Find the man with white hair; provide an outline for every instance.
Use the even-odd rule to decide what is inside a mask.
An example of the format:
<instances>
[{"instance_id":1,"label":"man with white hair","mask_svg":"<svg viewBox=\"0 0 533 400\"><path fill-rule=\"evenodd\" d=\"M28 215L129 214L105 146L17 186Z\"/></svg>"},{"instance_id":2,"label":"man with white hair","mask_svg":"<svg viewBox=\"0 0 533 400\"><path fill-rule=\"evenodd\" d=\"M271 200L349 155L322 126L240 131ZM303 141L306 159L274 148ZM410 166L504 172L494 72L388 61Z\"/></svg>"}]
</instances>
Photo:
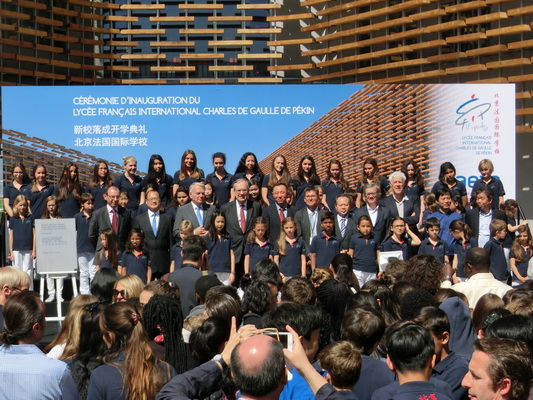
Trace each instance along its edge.
<instances>
[{"instance_id":1,"label":"man with white hair","mask_svg":"<svg viewBox=\"0 0 533 400\"><path fill-rule=\"evenodd\" d=\"M4 330L4 322L2 312L8 297L20 292L28 290L30 286L30 278L27 273L14 267L7 266L0 268L0 330Z\"/></svg>"},{"instance_id":2,"label":"man with white hair","mask_svg":"<svg viewBox=\"0 0 533 400\"><path fill-rule=\"evenodd\" d=\"M195 235L203 236L207 234L209 230L212 215L214 211L215 207L205 203L205 186L203 183L195 182L190 185L189 193L191 201L185 205L178 208L173 229L173 234L175 238L179 236L179 228L182 221L187 220L193 224Z\"/></svg>"},{"instance_id":3,"label":"man with white hair","mask_svg":"<svg viewBox=\"0 0 533 400\"><path fill-rule=\"evenodd\" d=\"M416 226L419 220L420 214L420 199L415 196L406 195L404 190L405 188L406 176L401 171L395 171L389 177L389 181L391 186L392 194L380 200L381 205L389 209L392 217L401 217L405 220L412 232L418 233L418 231Z\"/></svg>"}]
</instances>

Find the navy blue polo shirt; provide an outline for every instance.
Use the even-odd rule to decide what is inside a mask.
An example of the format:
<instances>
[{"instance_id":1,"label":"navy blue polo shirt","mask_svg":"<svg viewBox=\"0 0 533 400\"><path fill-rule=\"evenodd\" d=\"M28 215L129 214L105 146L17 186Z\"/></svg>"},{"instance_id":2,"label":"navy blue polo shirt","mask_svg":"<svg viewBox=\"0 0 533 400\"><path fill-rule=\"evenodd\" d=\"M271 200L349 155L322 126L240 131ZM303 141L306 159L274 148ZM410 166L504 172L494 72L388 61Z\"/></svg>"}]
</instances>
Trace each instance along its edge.
<instances>
[{"instance_id":1,"label":"navy blue polo shirt","mask_svg":"<svg viewBox=\"0 0 533 400\"><path fill-rule=\"evenodd\" d=\"M67 197L60 201L59 202L59 213L62 218L73 218L76 214L80 212L81 206L79 199L76 199L71 191L67 192ZM54 195L57 196L59 195L59 186L55 186Z\"/></svg>"},{"instance_id":2,"label":"navy blue polo shirt","mask_svg":"<svg viewBox=\"0 0 533 400\"><path fill-rule=\"evenodd\" d=\"M439 190L444 189L449 189L453 196L453 194L457 194L461 196L467 196L467 194L466 187L462 181L456 180L456 182L454 186L450 187L446 184L445 184L441 181L437 181L434 185L431 190L432 193L436 194Z\"/></svg>"},{"instance_id":3,"label":"navy blue polo shirt","mask_svg":"<svg viewBox=\"0 0 533 400\"><path fill-rule=\"evenodd\" d=\"M468 359L458 356L451 350L447 357L442 360L433 367L432 377L444 381L450 385L455 400L460 400L466 397L467 391L461 384L463 378L468 371Z\"/></svg>"},{"instance_id":4,"label":"navy blue polo shirt","mask_svg":"<svg viewBox=\"0 0 533 400\"><path fill-rule=\"evenodd\" d=\"M448 246L442 239L438 239L438 240L435 246L430 242L429 238L425 238L421 243L419 247L418 254L424 254L433 255L439 262L442 266L444 263L444 256L449 254Z\"/></svg>"},{"instance_id":5,"label":"navy blue polo shirt","mask_svg":"<svg viewBox=\"0 0 533 400\"><path fill-rule=\"evenodd\" d=\"M322 231L312 239L309 253L316 253L316 267L329 267L333 258L341 251L341 241L339 241L335 235L327 236Z\"/></svg>"},{"instance_id":6,"label":"navy blue polo shirt","mask_svg":"<svg viewBox=\"0 0 533 400\"><path fill-rule=\"evenodd\" d=\"M370 400L373 393L376 390L387 385L395 380L395 375L387 366L385 362L373 358L362 353L362 361L360 375L359 379L352 390L360 400Z\"/></svg>"},{"instance_id":7,"label":"navy blue polo shirt","mask_svg":"<svg viewBox=\"0 0 533 400\"><path fill-rule=\"evenodd\" d=\"M135 175L132 183L122 174L117 177L113 185L118 188L121 192L126 191L129 196L129 201L126 208L130 210L135 210L138 208L140 200L142 179L139 175Z\"/></svg>"},{"instance_id":8,"label":"navy blue polo shirt","mask_svg":"<svg viewBox=\"0 0 533 400\"><path fill-rule=\"evenodd\" d=\"M493 191L494 195L492 202L492 208L495 209L499 208L499 197L505 195L505 191L501 180L491 176L491 180L487 183L484 182L482 178L478 179L474 184L471 191L472 195L475 195L476 191L480 189L489 188Z\"/></svg>"},{"instance_id":9,"label":"navy blue polo shirt","mask_svg":"<svg viewBox=\"0 0 533 400\"><path fill-rule=\"evenodd\" d=\"M221 206L229 202L232 183L232 178L234 176L226 172L224 176L221 180L216 176L215 172L206 175L205 181L212 183L220 206Z\"/></svg>"},{"instance_id":10,"label":"navy blue polo shirt","mask_svg":"<svg viewBox=\"0 0 533 400\"><path fill-rule=\"evenodd\" d=\"M371 235L367 240L360 232L356 232L350 240L349 249L354 250L353 261L353 269L358 271L374 273L377 272L377 258L378 244L373 235Z\"/></svg>"},{"instance_id":11,"label":"navy blue polo shirt","mask_svg":"<svg viewBox=\"0 0 533 400\"><path fill-rule=\"evenodd\" d=\"M255 241L251 243L246 242L244 249L244 254L250 256L249 265L249 273L251 274L257 263L263 260L268 258L272 254L274 249L274 245L268 241L267 241L260 245Z\"/></svg>"},{"instance_id":12,"label":"navy blue polo shirt","mask_svg":"<svg viewBox=\"0 0 533 400\"><path fill-rule=\"evenodd\" d=\"M79 212L74 216L77 235L77 253L95 253L95 247L93 243L89 237L89 226L92 218L92 214L88 219L83 212Z\"/></svg>"},{"instance_id":13,"label":"navy blue polo shirt","mask_svg":"<svg viewBox=\"0 0 533 400\"><path fill-rule=\"evenodd\" d=\"M453 396L451 388L449 384L440 380L431 377L429 381L422 381L408 382L401 385L397 380L375 391L372 396L372 400L382 400L387 399L402 400L425 399L426 397L420 397L425 395L428 400L452 400Z\"/></svg>"},{"instance_id":14,"label":"navy blue polo shirt","mask_svg":"<svg viewBox=\"0 0 533 400\"><path fill-rule=\"evenodd\" d=\"M33 217L36 219L40 219L42 216L44 211L46 198L53 195L54 191L54 184L47 184L49 185L44 187L41 191L34 192L30 192L30 205Z\"/></svg>"},{"instance_id":15,"label":"navy blue polo shirt","mask_svg":"<svg viewBox=\"0 0 533 400\"><path fill-rule=\"evenodd\" d=\"M518 270L518 271L522 277L527 277L528 264L530 259L531 259L532 255L531 249L527 252L522 246L521 248L522 258L523 262L519 262L516 260L516 256L512 249L511 250L509 256L509 258L515 258L515 265ZM514 277L512 278L516 281L517 281Z\"/></svg>"},{"instance_id":16,"label":"navy blue polo shirt","mask_svg":"<svg viewBox=\"0 0 533 400\"><path fill-rule=\"evenodd\" d=\"M335 203L336 197L340 194L344 193L341 182L336 183L329 179L322 181L321 186L323 190L323 194L325 194L328 207L331 210L335 210Z\"/></svg>"},{"instance_id":17,"label":"navy blue polo shirt","mask_svg":"<svg viewBox=\"0 0 533 400\"><path fill-rule=\"evenodd\" d=\"M292 277L295 276L301 276L301 255L306 253L305 243L301 237L298 237L292 245L286 242L285 243L285 255L280 255L277 242L275 244L274 255L279 255L279 263L280 271L283 275Z\"/></svg>"},{"instance_id":18,"label":"navy blue polo shirt","mask_svg":"<svg viewBox=\"0 0 533 400\"><path fill-rule=\"evenodd\" d=\"M29 251L33 250L33 237L34 219L31 215L22 219L19 217L14 217L10 218L9 223L9 229L12 230L13 240L13 245L12 249L15 251Z\"/></svg>"},{"instance_id":19,"label":"navy blue polo shirt","mask_svg":"<svg viewBox=\"0 0 533 400\"><path fill-rule=\"evenodd\" d=\"M405 195L410 196L417 197L420 199L425 192L425 190L424 186L420 186L416 183L411 184L413 185L407 186L404 189L404 191Z\"/></svg>"},{"instance_id":20,"label":"navy blue polo shirt","mask_svg":"<svg viewBox=\"0 0 533 400\"><path fill-rule=\"evenodd\" d=\"M198 169L199 173L199 177L198 179L191 177L186 174L185 173L185 178L180 180L179 175L180 171L178 170L174 175L173 180L173 184L180 186L184 186L188 189L192 183L205 181L204 180L204 173L202 169Z\"/></svg>"},{"instance_id":21,"label":"navy blue polo shirt","mask_svg":"<svg viewBox=\"0 0 533 400\"><path fill-rule=\"evenodd\" d=\"M462 278L466 278L466 274L464 270L464 263L466 254L471 248L478 247L477 238L474 237L464 243L461 239L454 244L454 254L457 259L457 270L456 275Z\"/></svg>"},{"instance_id":22,"label":"navy blue polo shirt","mask_svg":"<svg viewBox=\"0 0 533 400\"><path fill-rule=\"evenodd\" d=\"M8 198L10 207L13 207L14 201L18 195L24 195L29 201L29 195L32 185L29 183L25 183L21 185L20 189L18 189L14 186L13 182L8 182L4 188L4 198Z\"/></svg>"},{"instance_id":23,"label":"navy blue polo shirt","mask_svg":"<svg viewBox=\"0 0 533 400\"><path fill-rule=\"evenodd\" d=\"M255 180L259 182L259 185L261 185L264 177L265 176L261 173L257 173L252 175L250 179L248 179L245 172L239 172L234 175L233 175L231 184L233 187L233 183L240 179L243 179L250 182L250 181Z\"/></svg>"},{"instance_id":24,"label":"navy blue polo shirt","mask_svg":"<svg viewBox=\"0 0 533 400\"><path fill-rule=\"evenodd\" d=\"M384 176L380 176L380 188L382 197L385 197L386 194L390 188L390 184L388 180ZM363 193L364 186L359 180L357 184L356 191L358 193Z\"/></svg>"},{"instance_id":25,"label":"navy blue polo shirt","mask_svg":"<svg viewBox=\"0 0 533 400\"><path fill-rule=\"evenodd\" d=\"M166 174L162 182L156 184L157 188L162 204L165 205L169 204L172 197L172 192L173 180L170 175ZM147 177L143 177L141 184L141 192L145 192L149 183ZM153 186L156 183L152 183Z\"/></svg>"},{"instance_id":26,"label":"navy blue polo shirt","mask_svg":"<svg viewBox=\"0 0 533 400\"><path fill-rule=\"evenodd\" d=\"M492 237L485 245L484 248L488 253L490 257L490 271L494 276L494 278L500 281L505 281L509 277L509 273L507 269L507 262L505 256L502 243Z\"/></svg>"},{"instance_id":27,"label":"navy blue polo shirt","mask_svg":"<svg viewBox=\"0 0 533 400\"><path fill-rule=\"evenodd\" d=\"M98 186L100 185L98 185L93 188L90 187L90 183L88 183L86 187L86 193L89 193L93 196L94 200L94 210L96 210L106 205L106 201L103 197L107 190L107 185Z\"/></svg>"},{"instance_id":28,"label":"navy blue polo shirt","mask_svg":"<svg viewBox=\"0 0 533 400\"><path fill-rule=\"evenodd\" d=\"M174 270L180 269L183 263L183 258L181 253L182 251L182 244L180 239L178 239L178 240L173 246L171 250L171 260L174 261Z\"/></svg>"},{"instance_id":29,"label":"navy blue polo shirt","mask_svg":"<svg viewBox=\"0 0 533 400\"><path fill-rule=\"evenodd\" d=\"M230 253L232 249L232 243L231 238L227 237L222 237L215 240L211 240L210 236L206 235L204 238L207 244L209 267L210 274L213 273L220 272L227 273L231 272L231 262Z\"/></svg>"},{"instance_id":30,"label":"navy blue polo shirt","mask_svg":"<svg viewBox=\"0 0 533 400\"><path fill-rule=\"evenodd\" d=\"M516 237L515 231L511 233L508 229L507 232L506 236L503 241L503 244L504 248L508 248L509 249L511 248ZM513 226L514 228L517 224L516 218L511 218L507 217L507 224Z\"/></svg>"},{"instance_id":31,"label":"navy blue polo shirt","mask_svg":"<svg viewBox=\"0 0 533 400\"><path fill-rule=\"evenodd\" d=\"M106 269L106 268L110 269L114 269L115 267L111 265L106 256L102 248L101 255L101 256L99 268L102 269Z\"/></svg>"},{"instance_id":32,"label":"navy blue polo shirt","mask_svg":"<svg viewBox=\"0 0 533 400\"><path fill-rule=\"evenodd\" d=\"M403 256L403 260L408 260L411 255L411 251L410 247L411 240L410 238L400 243L392 239L392 237L387 237L382 243L380 247L380 251L402 251Z\"/></svg>"},{"instance_id":33,"label":"navy blue polo shirt","mask_svg":"<svg viewBox=\"0 0 533 400\"><path fill-rule=\"evenodd\" d=\"M124 252L121 257L119 265L126 268L126 273L136 275L146 284L147 280L147 272L150 265L150 259L148 254L140 254L137 258L133 253L129 252Z\"/></svg>"}]
</instances>

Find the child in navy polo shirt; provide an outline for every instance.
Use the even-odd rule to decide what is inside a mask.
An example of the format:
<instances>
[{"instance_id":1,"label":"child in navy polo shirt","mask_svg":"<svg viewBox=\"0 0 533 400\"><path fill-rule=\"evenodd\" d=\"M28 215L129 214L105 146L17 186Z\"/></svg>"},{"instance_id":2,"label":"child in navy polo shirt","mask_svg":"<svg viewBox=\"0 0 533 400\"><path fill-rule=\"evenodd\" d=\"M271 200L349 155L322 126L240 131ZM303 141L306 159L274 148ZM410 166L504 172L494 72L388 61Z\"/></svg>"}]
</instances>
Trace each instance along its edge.
<instances>
[{"instance_id":1,"label":"child in navy polo shirt","mask_svg":"<svg viewBox=\"0 0 533 400\"><path fill-rule=\"evenodd\" d=\"M213 212L209 233L204 238L207 244L207 257L210 274L216 274L220 281L226 285L231 285L235 279L235 257L232 248L232 242L226 231L226 221L224 215L218 210Z\"/></svg>"},{"instance_id":2,"label":"child in navy polo shirt","mask_svg":"<svg viewBox=\"0 0 533 400\"><path fill-rule=\"evenodd\" d=\"M350 241L348 253L353 259L353 270L361 286L368 281L376 277L377 269L378 244L372 233L372 223L370 217L366 215L362 215L357 222L357 227L358 231L352 237Z\"/></svg>"},{"instance_id":3,"label":"child in navy polo shirt","mask_svg":"<svg viewBox=\"0 0 533 400\"><path fill-rule=\"evenodd\" d=\"M528 281L528 273L527 275L529 261L533 256L533 241L531 233L527 225L526 226L520 225L517 231L517 236L510 251L510 266L513 273L513 286L519 285Z\"/></svg>"},{"instance_id":4,"label":"child in navy polo shirt","mask_svg":"<svg viewBox=\"0 0 533 400\"><path fill-rule=\"evenodd\" d=\"M10 253L8 257L12 262L14 267L26 272L30 277L30 288L33 288L33 271L32 260L36 258L35 241L35 237L34 218L29 214L28 199L23 195L18 195L15 199L13 205L13 216L9 221L9 249Z\"/></svg>"},{"instance_id":5,"label":"child in navy polo shirt","mask_svg":"<svg viewBox=\"0 0 533 400\"><path fill-rule=\"evenodd\" d=\"M357 400L357 396L352 391L353 386L356 384L359 378L362 364L362 359L360 349L350 342L346 340L341 340L328 345L318 354L318 361L321 368L326 371L325 377L337 391L341 391L343 399L353 399Z\"/></svg>"},{"instance_id":6,"label":"child in navy polo shirt","mask_svg":"<svg viewBox=\"0 0 533 400\"><path fill-rule=\"evenodd\" d=\"M94 263L95 253L95 246L89 237L88 233L94 207L93 195L90 193L83 193L80 197L80 202L82 206L82 211L74 215L77 237L77 254L80 277L80 294L90 294L90 282L93 278L96 272Z\"/></svg>"},{"instance_id":7,"label":"child in navy polo shirt","mask_svg":"<svg viewBox=\"0 0 533 400\"><path fill-rule=\"evenodd\" d=\"M494 278L505 283L506 284L509 277L509 273L503 245L503 240L507 234L506 223L505 221L498 219L493 219L490 224L491 239L486 243L484 247L490 257L490 271L494 276Z\"/></svg>"},{"instance_id":8,"label":"child in navy polo shirt","mask_svg":"<svg viewBox=\"0 0 533 400\"><path fill-rule=\"evenodd\" d=\"M426 222L425 226L428 237L421 242L419 249L418 254L427 254L435 256L438 261L442 265L449 262L448 252L449 252L447 244L441 239L440 239L438 235L440 231L440 221L436 218L428 218Z\"/></svg>"},{"instance_id":9,"label":"child in navy polo shirt","mask_svg":"<svg viewBox=\"0 0 533 400\"><path fill-rule=\"evenodd\" d=\"M492 176L492 174L494 171L494 166L490 159L484 159L479 162L478 169L482 177L474 183L471 193L471 203L475 203L475 195L477 190L488 187L493 191L494 195L492 199L492 208L497 209L503 204L504 200L505 191L501 180L497 178Z\"/></svg>"},{"instance_id":10,"label":"child in navy polo shirt","mask_svg":"<svg viewBox=\"0 0 533 400\"><path fill-rule=\"evenodd\" d=\"M281 231L278 240L275 244L274 255L274 260L278 265L282 274L288 279L295 276L306 277L306 257L305 244L302 238L297 236L297 229L295 220L291 217L286 217L281 223Z\"/></svg>"},{"instance_id":11,"label":"child in navy polo shirt","mask_svg":"<svg viewBox=\"0 0 533 400\"><path fill-rule=\"evenodd\" d=\"M478 247L477 238L473 237L472 231L468 225L461 220L455 220L450 225L450 230L455 240L453 250L454 258L453 256L452 268L454 272L453 279L454 283L464 282L467 278L464 268L464 262L466 254L471 248Z\"/></svg>"},{"instance_id":12,"label":"child in navy polo shirt","mask_svg":"<svg viewBox=\"0 0 533 400\"><path fill-rule=\"evenodd\" d=\"M111 268L117 270L119 261L120 254L117 236L115 232L111 228L107 228L100 233L101 249L96 256L95 265L96 263L96 272L100 269Z\"/></svg>"},{"instance_id":13,"label":"child in navy polo shirt","mask_svg":"<svg viewBox=\"0 0 533 400\"><path fill-rule=\"evenodd\" d=\"M129 235L125 250L121 257L118 268L119 273L124 276L129 275L136 275L142 280L144 284L150 283L152 279L152 270L150 266L150 259L145 245L144 232L140 229L132 229Z\"/></svg>"},{"instance_id":14,"label":"child in navy polo shirt","mask_svg":"<svg viewBox=\"0 0 533 400\"><path fill-rule=\"evenodd\" d=\"M324 213L321 219L322 232L314 237L311 242L310 249L310 255L311 267L313 271L317 267L329 267L334 256L341 252L341 243L333 233L334 227L334 214L329 211Z\"/></svg>"},{"instance_id":15,"label":"child in navy polo shirt","mask_svg":"<svg viewBox=\"0 0 533 400\"><path fill-rule=\"evenodd\" d=\"M411 231L403 218L399 217L394 217L391 221L389 234L388 238L384 240L380 247L380 251L402 251L403 260L408 260L412 254L412 246L417 246L421 244L419 237Z\"/></svg>"},{"instance_id":16,"label":"child in navy polo shirt","mask_svg":"<svg viewBox=\"0 0 533 400\"><path fill-rule=\"evenodd\" d=\"M187 220L183 220L179 226L179 236L176 242L173 246L171 250L171 258L170 273L174 272L174 270L180 269L183 263L182 252L182 243L185 238L189 236L193 235L194 227L191 221Z\"/></svg>"},{"instance_id":17,"label":"child in navy polo shirt","mask_svg":"<svg viewBox=\"0 0 533 400\"><path fill-rule=\"evenodd\" d=\"M273 258L272 254L274 247L268 235L268 225L266 219L263 217L256 217L252 223L252 229L248 235L244 250L244 273L249 274L252 272L258 262L265 259Z\"/></svg>"}]
</instances>

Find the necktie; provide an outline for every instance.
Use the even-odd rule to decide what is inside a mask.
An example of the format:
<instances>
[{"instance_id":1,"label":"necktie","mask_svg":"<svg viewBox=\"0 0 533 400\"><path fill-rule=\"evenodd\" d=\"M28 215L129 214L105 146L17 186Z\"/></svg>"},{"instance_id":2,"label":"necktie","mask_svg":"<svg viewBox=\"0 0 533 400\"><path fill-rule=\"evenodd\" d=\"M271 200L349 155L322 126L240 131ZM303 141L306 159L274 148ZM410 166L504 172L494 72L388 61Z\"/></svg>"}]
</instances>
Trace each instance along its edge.
<instances>
[{"instance_id":1,"label":"necktie","mask_svg":"<svg viewBox=\"0 0 533 400\"><path fill-rule=\"evenodd\" d=\"M282 222L285 218L284 212L284 208L280 206L279 213L280 222Z\"/></svg>"},{"instance_id":2,"label":"necktie","mask_svg":"<svg viewBox=\"0 0 533 400\"><path fill-rule=\"evenodd\" d=\"M341 236L343 237L345 236L346 222L346 218L341 218L341 226L340 228L341 232Z\"/></svg>"},{"instance_id":3,"label":"necktie","mask_svg":"<svg viewBox=\"0 0 533 400\"><path fill-rule=\"evenodd\" d=\"M117 213L115 209L112 209L112 228L115 233L118 233L118 218Z\"/></svg>"},{"instance_id":4,"label":"necktie","mask_svg":"<svg viewBox=\"0 0 533 400\"><path fill-rule=\"evenodd\" d=\"M157 228L156 215L155 213L151 216L153 217L152 222L152 229L155 237L156 235L157 237Z\"/></svg>"},{"instance_id":5,"label":"necktie","mask_svg":"<svg viewBox=\"0 0 533 400\"><path fill-rule=\"evenodd\" d=\"M244 204L240 204L240 223L241 231L244 233L246 229L246 220L244 210Z\"/></svg>"},{"instance_id":6,"label":"necktie","mask_svg":"<svg viewBox=\"0 0 533 400\"><path fill-rule=\"evenodd\" d=\"M196 210L196 215L198 220L199 226L203 226L203 219L202 212L200 207L197 207Z\"/></svg>"}]
</instances>

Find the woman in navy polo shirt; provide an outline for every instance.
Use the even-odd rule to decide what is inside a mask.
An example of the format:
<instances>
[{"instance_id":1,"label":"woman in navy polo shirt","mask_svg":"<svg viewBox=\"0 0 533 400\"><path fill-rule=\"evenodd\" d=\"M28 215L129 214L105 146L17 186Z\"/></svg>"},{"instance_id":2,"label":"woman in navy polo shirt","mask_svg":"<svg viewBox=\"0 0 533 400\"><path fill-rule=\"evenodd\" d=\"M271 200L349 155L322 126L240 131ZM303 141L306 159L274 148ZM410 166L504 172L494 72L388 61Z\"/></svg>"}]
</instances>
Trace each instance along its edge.
<instances>
[{"instance_id":1,"label":"woman in navy polo shirt","mask_svg":"<svg viewBox=\"0 0 533 400\"><path fill-rule=\"evenodd\" d=\"M231 193L231 188L233 180L233 175L229 174L225 169L226 159L226 154L219 152L215 152L212 157L214 171L206 176L205 181L211 183L216 194L216 198L218 199L218 206L220 207L230 201Z\"/></svg>"},{"instance_id":2,"label":"woman in navy polo shirt","mask_svg":"<svg viewBox=\"0 0 533 400\"><path fill-rule=\"evenodd\" d=\"M106 202L103 196L106 192L108 187L112 186L113 182L110 175L109 170L108 164L105 160L99 159L94 166L93 172L93 176L91 180L86 187L86 192L92 194L94 201L94 211L106 205Z\"/></svg>"},{"instance_id":3,"label":"woman in navy polo shirt","mask_svg":"<svg viewBox=\"0 0 533 400\"><path fill-rule=\"evenodd\" d=\"M17 196L21 194L29 198L29 193L31 186L31 182L24 165L22 162L17 162L12 165L11 170L12 177L13 181L6 184L4 188L4 200L3 198L4 209L10 218L14 215L12 210L14 201Z\"/></svg>"},{"instance_id":4,"label":"woman in navy polo shirt","mask_svg":"<svg viewBox=\"0 0 533 400\"><path fill-rule=\"evenodd\" d=\"M433 186L431 192L435 194L442 188L448 188L452 193L452 194L456 193L460 195L463 207L466 207L468 201L466 188L463 182L459 181L455 178L456 174L456 170L454 165L450 162L444 162L440 167L439 175L439 179Z\"/></svg>"},{"instance_id":5,"label":"woman in navy polo shirt","mask_svg":"<svg viewBox=\"0 0 533 400\"><path fill-rule=\"evenodd\" d=\"M327 179L321 182L321 186L323 191L322 200L322 204L327 207L330 211L334 211L336 198L340 194L344 193L349 187L348 183L345 179L343 173L342 165L340 161L336 159L333 159L329 161L326 174L327 174Z\"/></svg>"},{"instance_id":6,"label":"woman in navy polo shirt","mask_svg":"<svg viewBox=\"0 0 533 400\"><path fill-rule=\"evenodd\" d=\"M45 166L41 164L36 164L33 169L33 179L34 177L33 185L30 191L30 205L31 213L35 219L40 219L43 214L46 199L54 193L54 185L49 183L47 180L47 171Z\"/></svg>"},{"instance_id":7,"label":"woman in navy polo shirt","mask_svg":"<svg viewBox=\"0 0 533 400\"><path fill-rule=\"evenodd\" d=\"M53 193L57 196L57 198L59 205L59 212L63 218L72 218L80 211L81 207L79 199L83 191L82 186L79 181L79 174L77 165L73 163L68 163L64 166L58 187L57 185Z\"/></svg>"},{"instance_id":8,"label":"woman in navy polo shirt","mask_svg":"<svg viewBox=\"0 0 533 400\"><path fill-rule=\"evenodd\" d=\"M233 183L239 179L247 179L248 181L257 180L258 182L262 182L264 175L260 168L255 154L250 152L246 152L242 156L236 169L233 178Z\"/></svg>"},{"instance_id":9,"label":"woman in navy polo shirt","mask_svg":"<svg viewBox=\"0 0 533 400\"><path fill-rule=\"evenodd\" d=\"M389 181L383 176L379 173L379 169L377 161L373 158L369 157L363 161L363 172L357 184L356 193L357 191L356 206L358 208L362 206L362 196L363 190L365 185L372 182L380 185L381 193L381 198L385 197L390 187Z\"/></svg>"},{"instance_id":10,"label":"woman in navy polo shirt","mask_svg":"<svg viewBox=\"0 0 533 400\"><path fill-rule=\"evenodd\" d=\"M141 188L142 178L136 174L137 168L137 161L135 157L131 156L125 156L123 159L124 173L116 178L114 185L116 187L121 191L126 191L129 196L129 201L127 205L127 209L135 211L138 209L141 198Z\"/></svg>"},{"instance_id":11,"label":"woman in navy polo shirt","mask_svg":"<svg viewBox=\"0 0 533 400\"><path fill-rule=\"evenodd\" d=\"M181 160L181 165L179 170L174 174L173 181L173 194L175 194L179 186L184 186L188 189L192 183L196 182L200 182L204 181L204 174L203 170L197 167L197 158L193 150L188 149L184 151Z\"/></svg>"},{"instance_id":12,"label":"woman in navy polo shirt","mask_svg":"<svg viewBox=\"0 0 533 400\"><path fill-rule=\"evenodd\" d=\"M308 155L302 157L300 161L296 178L296 195L294 204L298 209L306 207L304 199L305 191L308 187L320 185L320 179L318 175L317 175L315 162L312 156Z\"/></svg>"},{"instance_id":13,"label":"woman in navy polo shirt","mask_svg":"<svg viewBox=\"0 0 533 400\"><path fill-rule=\"evenodd\" d=\"M142 180L141 187L141 204L145 203L144 202L146 191L149 185L158 191L161 200L161 204L166 207L170 202L172 197L171 195L172 191L172 177L166 173L165 164L163 158L158 154L154 154L150 157L147 176Z\"/></svg>"},{"instance_id":14,"label":"woman in navy polo shirt","mask_svg":"<svg viewBox=\"0 0 533 400\"><path fill-rule=\"evenodd\" d=\"M289 171L285 157L279 153L272 161L270 173L263 178L262 187L261 191L263 200L266 206L268 206L275 203L272 193L273 187L278 183L284 183L289 188L293 188L295 183L291 178L291 175Z\"/></svg>"}]
</instances>

